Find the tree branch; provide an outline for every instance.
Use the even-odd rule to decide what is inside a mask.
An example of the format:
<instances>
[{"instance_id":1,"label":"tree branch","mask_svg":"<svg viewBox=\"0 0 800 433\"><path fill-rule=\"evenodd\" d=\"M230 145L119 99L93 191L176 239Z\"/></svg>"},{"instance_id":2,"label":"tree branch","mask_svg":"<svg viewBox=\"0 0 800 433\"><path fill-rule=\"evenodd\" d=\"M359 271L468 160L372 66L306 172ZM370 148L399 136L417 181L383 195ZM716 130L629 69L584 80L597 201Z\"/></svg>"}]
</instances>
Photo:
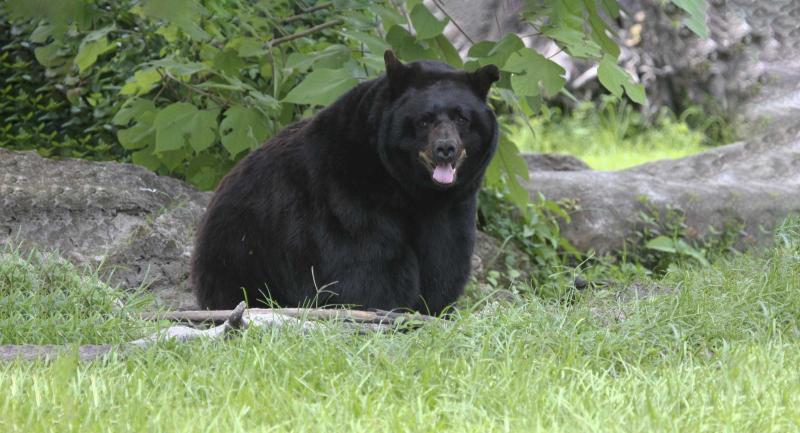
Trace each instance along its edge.
<instances>
[{"instance_id":1,"label":"tree branch","mask_svg":"<svg viewBox=\"0 0 800 433\"><path fill-rule=\"evenodd\" d=\"M449 14L440 3L440 0L433 0L434 5L436 5L439 10L445 15L456 28L470 43L474 45L475 43L473 40L462 28Z\"/></svg>"},{"instance_id":2,"label":"tree branch","mask_svg":"<svg viewBox=\"0 0 800 433\"><path fill-rule=\"evenodd\" d=\"M337 25L343 24L343 21L340 19L335 19L325 23L312 27L306 30L286 36L277 38L271 40L266 43L267 47L271 47L303 37Z\"/></svg>"},{"instance_id":3,"label":"tree branch","mask_svg":"<svg viewBox=\"0 0 800 433\"><path fill-rule=\"evenodd\" d=\"M297 20L302 19L305 15L321 10L332 7L333 3L329 2L327 3L323 3L316 6L306 8L302 9L300 13L295 15L289 16L281 20L284 23L288 23Z\"/></svg>"}]
</instances>

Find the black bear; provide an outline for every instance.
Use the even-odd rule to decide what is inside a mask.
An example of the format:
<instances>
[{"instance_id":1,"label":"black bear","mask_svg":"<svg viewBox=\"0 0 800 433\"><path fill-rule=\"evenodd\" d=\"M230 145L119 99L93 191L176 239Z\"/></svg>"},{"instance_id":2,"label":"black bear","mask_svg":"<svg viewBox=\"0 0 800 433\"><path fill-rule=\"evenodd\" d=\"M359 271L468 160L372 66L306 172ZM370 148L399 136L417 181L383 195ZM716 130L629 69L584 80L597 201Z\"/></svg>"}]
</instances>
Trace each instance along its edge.
<instances>
[{"instance_id":1,"label":"black bear","mask_svg":"<svg viewBox=\"0 0 800 433\"><path fill-rule=\"evenodd\" d=\"M198 229L190 279L201 308L228 309L245 299L251 305L270 303L286 306L345 306L353 308L406 309L438 314L459 297L468 279L475 234L476 202L483 175L497 146L498 129L495 116L485 102L491 84L500 78L498 69L492 64L468 73L431 60L402 64L390 50L385 53L386 74L370 81L363 82L311 118L289 126L239 162L221 182Z\"/></svg>"}]
</instances>

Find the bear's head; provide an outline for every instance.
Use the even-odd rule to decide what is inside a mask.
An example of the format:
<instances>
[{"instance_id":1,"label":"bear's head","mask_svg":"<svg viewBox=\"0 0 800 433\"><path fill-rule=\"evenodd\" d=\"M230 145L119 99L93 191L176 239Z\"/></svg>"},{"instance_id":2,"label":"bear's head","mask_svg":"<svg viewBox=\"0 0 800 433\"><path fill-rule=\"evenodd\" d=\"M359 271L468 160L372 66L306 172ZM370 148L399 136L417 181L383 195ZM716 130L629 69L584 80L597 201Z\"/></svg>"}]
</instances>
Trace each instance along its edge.
<instances>
[{"instance_id":1,"label":"bear's head","mask_svg":"<svg viewBox=\"0 0 800 433\"><path fill-rule=\"evenodd\" d=\"M402 64L391 51L386 51L385 58L389 97L389 102L382 115L378 143L378 150L383 164L395 179L414 190L445 190L475 184L482 176L497 146L497 124L494 114L485 103L491 84L499 79L499 70L493 65L484 66L473 72L465 72L436 61L421 61Z\"/></svg>"}]
</instances>

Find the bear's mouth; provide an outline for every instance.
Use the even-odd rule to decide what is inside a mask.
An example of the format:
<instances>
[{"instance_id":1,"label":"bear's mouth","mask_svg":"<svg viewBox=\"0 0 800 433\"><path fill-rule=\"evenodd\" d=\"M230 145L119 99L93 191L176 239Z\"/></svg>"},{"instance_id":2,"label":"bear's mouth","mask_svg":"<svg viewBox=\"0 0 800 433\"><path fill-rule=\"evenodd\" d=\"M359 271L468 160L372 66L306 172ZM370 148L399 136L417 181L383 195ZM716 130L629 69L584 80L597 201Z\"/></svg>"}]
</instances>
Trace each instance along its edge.
<instances>
[{"instance_id":1,"label":"bear's mouth","mask_svg":"<svg viewBox=\"0 0 800 433\"><path fill-rule=\"evenodd\" d=\"M452 161L443 161L435 162L427 152L423 151L419 152L419 157L424 166L427 168L431 175L432 180L437 184L443 186L450 186L454 184L456 180L457 170L466 157L466 151L462 148L456 158Z\"/></svg>"}]
</instances>

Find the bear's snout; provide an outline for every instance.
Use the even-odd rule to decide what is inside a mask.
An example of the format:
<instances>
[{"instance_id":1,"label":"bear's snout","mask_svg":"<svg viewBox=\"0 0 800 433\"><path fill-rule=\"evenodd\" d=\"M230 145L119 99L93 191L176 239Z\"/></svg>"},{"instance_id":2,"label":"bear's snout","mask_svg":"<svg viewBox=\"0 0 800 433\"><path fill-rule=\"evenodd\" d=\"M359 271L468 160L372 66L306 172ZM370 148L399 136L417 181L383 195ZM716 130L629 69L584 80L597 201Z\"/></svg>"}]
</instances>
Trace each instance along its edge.
<instances>
[{"instance_id":1,"label":"bear's snout","mask_svg":"<svg viewBox=\"0 0 800 433\"><path fill-rule=\"evenodd\" d=\"M456 140L450 138L445 139L440 139L435 142L434 153L436 161L450 161L454 157L456 150Z\"/></svg>"},{"instance_id":2,"label":"bear's snout","mask_svg":"<svg viewBox=\"0 0 800 433\"><path fill-rule=\"evenodd\" d=\"M429 137L429 148L432 158L435 163L453 163L462 148L462 142L457 128L451 121L443 121L438 123L431 131Z\"/></svg>"}]
</instances>

